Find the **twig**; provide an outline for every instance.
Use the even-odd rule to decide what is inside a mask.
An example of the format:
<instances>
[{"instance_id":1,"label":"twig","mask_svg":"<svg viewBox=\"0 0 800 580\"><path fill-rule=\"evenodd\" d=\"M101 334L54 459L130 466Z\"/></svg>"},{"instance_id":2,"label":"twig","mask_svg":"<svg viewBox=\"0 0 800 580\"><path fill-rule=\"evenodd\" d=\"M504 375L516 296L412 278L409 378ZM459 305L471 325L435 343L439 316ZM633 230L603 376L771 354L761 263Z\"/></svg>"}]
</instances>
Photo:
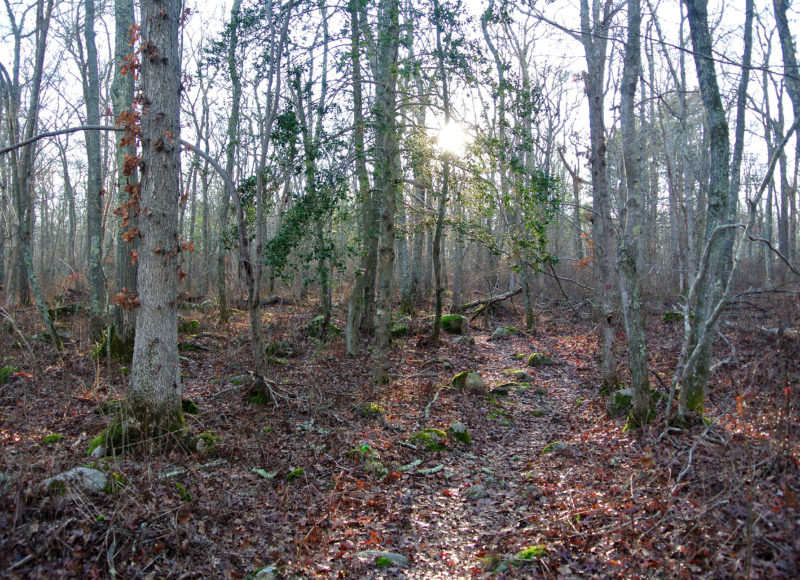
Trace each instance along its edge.
<instances>
[{"instance_id":1,"label":"twig","mask_svg":"<svg viewBox=\"0 0 800 580\"><path fill-rule=\"evenodd\" d=\"M776 248L773 245L770 241L764 238L756 237L751 235L749 238L752 241L759 241L766 244L774 253L778 255L781 260L785 263L790 270L798 276L800 276L800 270L793 266L789 259L782 253Z\"/></svg>"},{"instance_id":2,"label":"twig","mask_svg":"<svg viewBox=\"0 0 800 580\"><path fill-rule=\"evenodd\" d=\"M426 405L424 412L424 416L426 420L429 418L431 406L436 402L442 390L446 388L449 385L445 385L438 389L434 397L431 402Z\"/></svg>"},{"instance_id":3,"label":"twig","mask_svg":"<svg viewBox=\"0 0 800 580\"><path fill-rule=\"evenodd\" d=\"M11 566L6 569L7 573L23 565L27 562L32 558L33 558L33 553L29 553L29 554Z\"/></svg>"}]
</instances>

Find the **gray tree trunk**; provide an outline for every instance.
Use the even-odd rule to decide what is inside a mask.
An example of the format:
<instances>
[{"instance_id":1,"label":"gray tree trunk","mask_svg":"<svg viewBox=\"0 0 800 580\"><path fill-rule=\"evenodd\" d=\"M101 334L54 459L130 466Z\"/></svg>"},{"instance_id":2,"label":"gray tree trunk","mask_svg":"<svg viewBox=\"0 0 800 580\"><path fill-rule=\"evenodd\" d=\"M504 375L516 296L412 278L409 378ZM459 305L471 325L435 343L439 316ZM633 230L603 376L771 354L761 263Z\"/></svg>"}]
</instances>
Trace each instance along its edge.
<instances>
[{"instance_id":1,"label":"gray tree trunk","mask_svg":"<svg viewBox=\"0 0 800 580\"><path fill-rule=\"evenodd\" d=\"M104 329L105 288L102 264L102 249L103 235L102 228L103 202L100 133L96 131L87 131L85 135L87 154L87 232L88 268L90 319L90 338L97 342L101 341ZM99 108L100 94L97 53L94 28L95 14L95 0L84 0L85 10L84 34L86 49L86 68L83 79L83 85L88 125L100 125Z\"/></svg>"},{"instance_id":2,"label":"gray tree trunk","mask_svg":"<svg viewBox=\"0 0 800 580\"><path fill-rule=\"evenodd\" d=\"M399 0L381 0L378 9L378 74L376 78L375 109L376 134L375 139L375 190L381 194L382 201L380 246L379 250L375 337L375 345L372 358L373 382L381 385L389 382L389 356L394 264L394 244L395 238L394 225L399 167L399 148L396 117L397 99L397 63L399 43Z\"/></svg>"},{"instance_id":3,"label":"gray tree trunk","mask_svg":"<svg viewBox=\"0 0 800 580\"><path fill-rule=\"evenodd\" d=\"M627 333L633 407L631 414L631 424L638 427L647 423L650 418L650 388L648 378L647 352L644 331L644 317L641 306L639 276L639 254L644 232L644 190L641 176L642 152L635 123L635 96L641 68L640 40L641 14L640 0L628 0L628 22L623 74L621 86L621 122L627 197L623 240L618 249L617 262L623 315Z\"/></svg>"},{"instance_id":4,"label":"gray tree trunk","mask_svg":"<svg viewBox=\"0 0 800 580\"><path fill-rule=\"evenodd\" d=\"M125 410L141 430L143 435L156 446L167 442L162 438L184 426L181 405L181 390L177 345L177 287L180 264L180 251L178 226L179 212L181 63L178 48L178 31L181 6L180 0L142 0L141 5L141 66L140 73L142 97L147 104L141 115L141 213L139 227L141 234L138 280L139 297L130 385L126 395Z\"/></svg>"},{"instance_id":5,"label":"gray tree trunk","mask_svg":"<svg viewBox=\"0 0 800 580\"><path fill-rule=\"evenodd\" d=\"M604 388L613 388L617 382L616 363L613 350L615 335L614 280L614 266L613 237L608 186L604 113L604 83L607 41L611 21L613 5L610 0L606 0L601 8L601 0L593 0L591 11L587 0L581 0L581 39L584 47L588 72L585 79L589 108L593 197L592 239L594 246L594 279L596 316L601 349L602 384Z\"/></svg>"},{"instance_id":6,"label":"gray tree trunk","mask_svg":"<svg viewBox=\"0 0 800 580\"><path fill-rule=\"evenodd\" d=\"M135 165L126 166L125 158L136 153L132 139L128 138L119 142L116 151L117 178L116 189L116 198L119 206L115 213L117 217L115 273L116 277L115 290L118 295L131 295L137 290L137 264L134 258L138 249L138 236L125 235L128 230L137 231L136 200L138 193L138 171ZM115 22L114 77L111 89L113 113L117 123L124 112L131 110L134 94L134 71L126 68L127 58L132 52L129 35L135 21L133 0L116 0L114 6ZM124 360L130 360L133 352L136 320L135 310L126 307L117 299L113 313L114 321L111 342L113 352Z\"/></svg>"},{"instance_id":7,"label":"gray tree trunk","mask_svg":"<svg viewBox=\"0 0 800 580\"><path fill-rule=\"evenodd\" d=\"M230 38L227 50L227 64L232 86L231 93L232 102L230 115L228 121L225 171L232 179L235 160L236 150L238 146L239 116L241 97L241 84L237 61L238 31L241 0L234 0L231 10L231 19L228 25L230 29ZM217 296L220 322L227 323L229 316L225 259L227 252L224 239L224 233L228 225L229 207L231 201L229 189L224 187L219 213L219 226L221 230L217 259Z\"/></svg>"}]
</instances>

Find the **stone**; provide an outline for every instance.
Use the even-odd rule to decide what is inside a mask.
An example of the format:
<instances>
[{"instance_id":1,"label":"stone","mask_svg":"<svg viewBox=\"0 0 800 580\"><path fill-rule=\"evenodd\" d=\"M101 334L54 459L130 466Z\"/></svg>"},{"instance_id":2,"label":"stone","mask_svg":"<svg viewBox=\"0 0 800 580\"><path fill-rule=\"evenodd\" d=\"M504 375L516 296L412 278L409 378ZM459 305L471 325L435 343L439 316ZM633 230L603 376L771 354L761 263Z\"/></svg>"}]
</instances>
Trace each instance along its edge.
<instances>
[{"instance_id":1,"label":"stone","mask_svg":"<svg viewBox=\"0 0 800 580\"><path fill-rule=\"evenodd\" d=\"M452 437L459 441L468 445L470 445L472 440L469 432L467 428L462 422L456 422L449 426L448 431Z\"/></svg>"},{"instance_id":2,"label":"stone","mask_svg":"<svg viewBox=\"0 0 800 580\"><path fill-rule=\"evenodd\" d=\"M256 580L276 580L277 578L278 570L277 566L269 565L263 568L262 568L256 572L253 578Z\"/></svg>"},{"instance_id":3,"label":"stone","mask_svg":"<svg viewBox=\"0 0 800 580\"><path fill-rule=\"evenodd\" d=\"M486 390L483 379L480 374L473 372L469 372L466 377L464 383L464 388L469 392L478 394L482 393Z\"/></svg>"},{"instance_id":4,"label":"stone","mask_svg":"<svg viewBox=\"0 0 800 580\"><path fill-rule=\"evenodd\" d=\"M449 334L464 334L467 329L467 321L464 316L457 314L442 315L441 322L442 329Z\"/></svg>"},{"instance_id":5,"label":"stone","mask_svg":"<svg viewBox=\"0 0 800 580\"><path fill-rule=\"evenodd\" d=\"M480 484L476 484L469 487L464 495L471 500L476 500L484 498L488 496L488 492L485 486Z\"/></svg>"},{"instance_id":6,"label":"stone","mask_svg":"<svg viewBox=\"0 0 800 580\"><path fill-rule=\"evenodd\" d=\"M474 337L463 335L457 338L453 341L455 345L460 345L464 344L472 346L475 345L475 341Z\"/></svg>"},{"instance_id":7,"label":"stone","mask_svg":"<svg viewBox=\"0 0 800 580\"><path fill-rule=\"evenodd\" d=\"M50 488L54 483L59 482L65 486L69 486L78 487L85 491L104 491L108 484L108 477L101 471L85 467L77 467L73 469L44 480L40 485L41 489L46 490Z\"/></svg>"},{"instance_id":8,"label":"stone","mask_svg":"<svg viewBox=\"0 0 800 580\"><path fill-rule=\"evenodd\" d=\"M90 457L95 458L101 458L105 456L106 454L106 448L105 446L101 444L96 447L91 451L90 456Z\"/></svg>"},{"instance_id":9,"label":"stone","mask_svg":"<svg viewBox=\"0 0 800 580\"><path fill-rule=\"evenodd\" d=\"M528 358L528 366L539 366L552 365L556 362L549 356L542 353L532 353Z\"/></svg>"},{"instance_id":10,"label":"stone","mask_svg":"<svg viewBox=\"0 0 800 580\"><path fill-rule=\"evenodd\" d=\"M507 328L503 327L497 327L493 332L488 341L500 340L509 338L511 334Z\"/></svg>"},{"instance_id":11,"label":"stone","mask_svg":"<svg viewBox=\"0 0 800 580\"><path fill-rule=\"evenodd\" d=\"M533 378L528 372L524 371L520 371L514 374L514 380L517 382L524 383L528 383L532 382Z\"/></svg>"},{"instance_id":12,"label":"stone","mask_svg":"<svg viewBox=\"0 0 800 580\"><path fill-rule=\"evenodd\" d=\"M410 561L408 557L398 553L378 550L367 550L355 553L354 558L361 561L376 564L382 567L397 567L404 568L410 565Z\"/></svg>"}]
</instances>

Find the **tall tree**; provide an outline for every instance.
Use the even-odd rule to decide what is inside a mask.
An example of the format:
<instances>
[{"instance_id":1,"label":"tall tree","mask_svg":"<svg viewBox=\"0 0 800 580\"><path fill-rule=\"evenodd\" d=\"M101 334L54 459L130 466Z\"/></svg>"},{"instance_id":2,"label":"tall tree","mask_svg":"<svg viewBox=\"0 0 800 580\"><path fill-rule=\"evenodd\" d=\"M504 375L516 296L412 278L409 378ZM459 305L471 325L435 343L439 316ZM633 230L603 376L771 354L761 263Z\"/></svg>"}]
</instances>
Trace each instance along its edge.
<instances>
[{"instance_id":1,"label":"tall tree","mask_svg":"<svg viewBox=\"0 0 800 580\"><path fill-rule=\"evenodd\" d=\"M103 234L102 230L103 202L100 133L96 131L87 131L85 135L87 155L87 229L88 241L87 245L89 270L90 336L95 341L101 341L104 327L105 288L102 264L102 248ZM87 124L95 126L100 124L99 108L100 102L100 87L94 25L95 21L95 0L85 0L84 39L86 47L86 69L82 75Z\"/></svg>"},{"instance_id":2,"label":"tall tree","mask_svg":"<svg viewBox=\"0 0 800 580\"><path fill-rule=\"evenodd\" d=\"M376 320L376 337L372 360L373 368L373 381L378 384L389 383L388 362L392 308L392 294L394 262L394 219L399 173L399 149L396 114L397 102L397 63L399 43L399 0L381 0L378 9L378 62L375 99L375 189L382 199L378 269Z\"/></svg>"},{"instance_id":3,"label":"tall tree","mask_svg":"<svg viewBox=\"0 0 800 580\"><path fill-rule=\"evenodd\" d=\"M178 228L179 211L181 62L178 47L178 34L181 5L180 0L142 0L141 5L141 156L140 243L138 280L139 298L130 386L126 394L124 409L150 441L156 444L165 442L158 439L183 426L180 379L177 346L177 288L181 249Z\"/></svg>"},{"instance_id":4,"label":"tall tree","mask_svg":"<svg viewBox=\"0 0 800 580\"><path fill-rule=\"evenodd\" d=\"M641 25L641 0L628 0L628 27L624 58L624 66L621 87L621 121L627 197L623 240L618 249L617 261L622 308L627 335L633 404L630 423L637 427L648 422L650 411L650 390L648 378L647 353L644 332L644 319L641 305L639 275L639 255L644 229L643 203L644 194L641 176L642 152L637 135L635 115L635 96L641 70L640 33Z\"/></svg>"},{"instance_id":5,"label":"tall tree","mask_svg":"<svg viewBox=\"0 0 800 580\"><path fill-rule=\"evenodd\" d=\"M238 145L239 117L241 102L241 84L237 51L238 44L241 4L241 0L234 0L231 10L229 26L230 37L227 49L227 63L231 84L231 108L228 121L225 172L232 178L234 167L236 151ZM224 188L219 213L220 234L217 261L217 295L220 321L226 323L229 317L226 272L226 258L227 250L224 233L228 225L229 206L231 202L229 188Z\"/></svg>"},{"instance_id":6,"label":"tall tree","mask_svg":"<svg viewBox=\"0 0 800 580\"><path fill-rule=\"evenodd\" d=\"M118 143L116 150L116 190L118 227L116 233L115 289L119 298L114 301L114 323L110 340L114 353L128 360L133 352L135 329L135 310L125 307L124 298L136 292L137 280L137 267L135 259L138 246L138 236L134 235L137 221L138 173L135 165L126 165L125 160L136 153L134 140L127 136ZM113 114L118 126L125 124L123 113L131 113L134 95L134 72L130 66L129 60L132 55L134 16L133 0L116 0L114 4L115 25L114 74L111 90Z\"/></svg>"},{"instance_id":7,"label":"tall tree","mask_svg":"<svg viewBox=\"0 0 800 580\"><path fill-rule=\"evenodd\" d=\"M613 237L608 186L605 127L604 84L607 56L607 44L611 23L615 10L612 0L593 0L590 9L589 0L580 0L581 40L584 48L587 67L585 79L585 89L589 104L589 115L591 146L591 165L593 196L592 219L592 238L594 250L594 288L596 313L601 349L602 383L604 388L612 387L617 383L616 364L613 349L615 335L614 282L613 278L614 268Z\"/></svg>"}]
</instances>

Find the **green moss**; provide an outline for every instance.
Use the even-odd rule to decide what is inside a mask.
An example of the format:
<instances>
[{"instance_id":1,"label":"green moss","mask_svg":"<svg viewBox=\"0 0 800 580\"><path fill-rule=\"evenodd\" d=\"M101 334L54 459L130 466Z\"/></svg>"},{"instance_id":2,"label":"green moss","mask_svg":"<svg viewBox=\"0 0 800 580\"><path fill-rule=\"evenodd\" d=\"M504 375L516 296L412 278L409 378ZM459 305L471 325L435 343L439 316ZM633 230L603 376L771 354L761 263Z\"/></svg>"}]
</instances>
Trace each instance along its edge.
<instances>
[{"instance_id":1,"label":"green moss","mask_svg":"<svg viewBox=\"0 0 800 580\"><path fill-rule=\"evenodd\" d=\"M517 333L518 331L518 329L516 327L512 326L506 326L505 329L511 334Z\"/></svg>"},{"instance_id":2,"label":"green moss","mask_svg":"<svg viewBox=\"0 0 800 580\"><path fill-rule=\"evenodd\" d=\"M546 547L542 545L536 545L525 548L521 550L515 554L515 559L520 560L527 561L539 558L542 558L546 556L548 552Z\"/></svg>"},{"instance_id":3,"label":"green moss","mask_svg":"<svg viewBox=\"0 0 800 580\"><path fill-rule=\"evenodd\" d=\"M189 342L178 342L178 350L181 352L198 352L202 349L193 343Z\"/></svg>"},{"instance_id":4,"label":"green moss","mask_svg":"<svg viewBox=\"0 0 800 580\"><path fill-rule=\"evenodd\" d=\"M249 398L249 402L253 404L264 405L268 405L271 401L269 394L264 390L260 390Z\"/></svg>"},{"instance_id":5,"label":"green moss","mask_svg":"<svg viewBox=\"0 0 800 580\"><path fill-rule=\"evenodd\" d=\"M304 472L303 468L296 468L292 470L287 474L287 482L291 482L301 478L304 476Z\"/></svg>"},{"instance_id":6,"label":"green moss","mask_svg":"<svg viewBox=\"0 0 800 580\"><path fill-rule=\"evenodd\" d=\"M265 349L265 354L269 356L282 357L286 357L291 354L293 345L287 341L274 341L268 345Z\"/></svg>"},{"instance_id":7,"label":"green moss","mask_svg":"<svg viewBox=\"0 0 800 580\"><path fill-rule=\"evenodd\" d=\"M551 453L555 451L564 447L564 444L559 441L553 441L544 447L542 451L543 455Z\"/></svg>"},{"instance_id":8,"label":"green moss","mask_svg":"<svg viewBox=\"0 0 800 580\"><path fill-rule=\"evenodd\" d=\"M549 356L542 353L532 353L528 358L527 364L532 367L539 366L552 365L556 362Z\"/></svg>"},{"instance_id":9,"label":"green moss","mask_svg":"<svg viewBox=\"0 0 800 580\"><path fill-rule=\"evenodd\" d=\"M527 356L526 354L522 353L515 353L511 355L511 358L514 360L522 360L526 358Z\"/></svg>"},{"instance_id":10,"label":"green moss","mask_svg":"<svg viewBox=\"0 0 800 580\"><path fill-rule=\"evenodd\" d=\"M16 368L12 366L8 365L0 368L0 385L4 384L8 379L12 375L18 372Z\"/></svg>"},{"instance_id":11,"label":"green moss","mask_svg":"<svg viewBox=\"0 0 800 580\"><path fill-rule=\"evenodd\" d=\"M186 502L192 502L192 496L185 486L180 482L174 482L175 487L181 499Z\"/></svg>"},{"instance_id":12,"label":"green moss","mask_svg":"<svg viewBox=\"0 0 800 580\"><path fill-rule=\"evenodd\" d=\"M390 333L393 338L400 338L409 335L409 327L405 324L397 324L391 328Z\"/></svg>"},{"instance_id":13,"label":"green moss","mask_svg":"<svg viewBox=\"0 0 800 580\"><path fill-rule=\"evenodd\" d=\"M116 494L124 488L125 481L124 477L120 474L115 472L111 472L108 477L108 482L104 490L106 494L111 495Z\"/></svg>"},{"instance_id":14,"label":"green moss","mask_svg":"<svg viewBox=\"0 0 800 580\"><path fill-rule=\"evenodd\" d=\"M462 423L458 422L459 423L455 423L448 428L448 433L455 439L467 445L470 445L472 441L471 435L468 430L466 426Z\"/></svg>"},{"instance_id":15,"label":"green moss","mask_svg":"<svg viewBox=\"0 0 800 580\"><path fill-rule=\"evenodd\" d=\"M539 418L545 416L545 411L540 409L535 409L530 412L531 416Z\"/></svg>"},{"instance_id":16,"label":"green moss","mask_svg":"<svg viewBox=\"0 0 800 580\"><path fill-rule=\"evenodd\" d=\"M466 370L468 371L463 371L457 374L452 378L451 383L452 386L458 388L462 388L466 381L467 375L472 371Z\"/></svg>"},{"instance_id":17,"label":"green moss","mask_svg":"<svg viewBox=\"0 0 800 580\"><path fill-rule=\"evenodd\" d=\"M392 561L388 558L384 556L378 557L375 563L379 568L389 568L393 566L393 565Z\"/></svg>"},{"instance_id":18,"label":"green moss","mask_svg":"<svg viewBox=\"0 0 800 580\"><path fill-rule=\"evenodd\" d=\"M548 392L545 388L541 387L536 387L533 392L533 394L540 396L547 396Z\"/></svg>"},{"instance_id":19,"label":"green moss","mask_svg":"<svg viewBox=\"0 0 800 580\"><path fill-rule=\"evenodd\" d=\"M665 311L662 317L662 321L665 323L671 323L678 322L682 321L684 317L681 312L671 311Z\"/></svg>"},{"instance_id":20,"label":"green moss","mask_svg":"<svg viewBox=\"0 0 800 580\"><path fill-rule=\"evenodd\" d=\"M447 435L442 429L428 428L420 431L414 434L410 437L410 441L423 445L428 451L442 451L446 450L446 445Z\"/></svg>"},{"instance_id":21,"label":"green moss","mask_svg":"<svg viewBox=\"0 0 800 580\"><path fill-rule=\"evenodd\" d=\"M342 331L339 327L331 322L327 323L327 327L323 327L325 318L322 314L313 319L307 326L306 329L310 337L323 340L331 336L341 335Z\"/></svg>"},{"instance_id":22,"label":"green moss","mask_svg":"<svg viewBox=\"0 0 800 580\"><path fill-rule=\"evenodd\" d=\"M63 440L64 436L60 434L53 433L46 436L41 440L45 444L52 444L57 443Z\"/></svg>"},{"instance_id":23,"label":"green moss","mask_svg":"<svg viewBox=\"0 0 800 580\"><path fill-rule=\"evenodd\" d=\"M504 369L500 374L512 376L521 373L526 373L525 369L519 368L511 368L507 369Z\"/></svg>"},{"instance_id":24,"label":"green moss","mask_svg":"<svg viewBox=\"0 0 800 580\"><path fill-rule=\"evenodd\" d=\"M467 321L465 317L459 314L448 314L441 317L441 326L444 331L451 334L464 334L467 327Z\"/></svg>"},{"instance_id":25,"label":"green moss","mask_svg":"<svg viewBox=\"0 0 800 580\"><path fill-rule=\"evenodd\" d=\"M199 321L195 320L180 320L178 324L178 330L179 334L191 335L195 335L199 332L200 326Z\"/></svg>"},{"instance_id":26,"label":"green moss","mask_svg":"<svg viewBox=\"0 0 800 580\"><path fill-rule=\"evenodd\" d=\"M189 399L182 399L181 404L183 413L193 415L199 414L200 410L196 403Z\"/></svg>"},{"instance_id":27,"label":"green moss","mask_svg":"<svg viewBox=\"0 0 800 580\"><path fill-rule=\"evenodd\" d=\"M125 441L126 430L120 421L112 421L106 429L101 434L90 440L87 450L87 455L91 455L97 448L101 446L105 448L105 455L112 455L121 450Z\"/></svg>"},{"instance_id":28,"label":"green moss","mask_svg":"<svg viewBox=\"0 0 800 580\"><path fill-rule=\"evenodd\" d=\"M65 481L55 480L50 482L48 486L48 490L51 494L56 495L64 495L66 492L66 486Z\"/></svg>"},{"instance_id":29,"label":"green moss","mask_svg":"<svg viewBox=\"0 0 800 580\"><path fill-rule=\"evenodd\" d=\"M379 418L385 416L386 412L385 408L378 404L373 402L369 402L364 404L359 407L358 411L359 415L365 418Z\"/></svg>"}]
</instances>

